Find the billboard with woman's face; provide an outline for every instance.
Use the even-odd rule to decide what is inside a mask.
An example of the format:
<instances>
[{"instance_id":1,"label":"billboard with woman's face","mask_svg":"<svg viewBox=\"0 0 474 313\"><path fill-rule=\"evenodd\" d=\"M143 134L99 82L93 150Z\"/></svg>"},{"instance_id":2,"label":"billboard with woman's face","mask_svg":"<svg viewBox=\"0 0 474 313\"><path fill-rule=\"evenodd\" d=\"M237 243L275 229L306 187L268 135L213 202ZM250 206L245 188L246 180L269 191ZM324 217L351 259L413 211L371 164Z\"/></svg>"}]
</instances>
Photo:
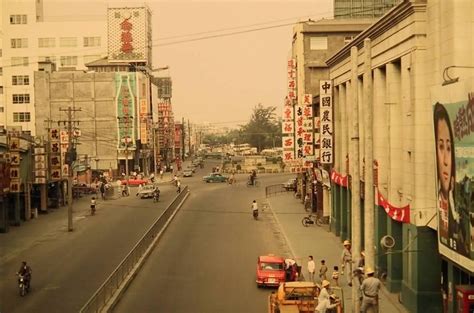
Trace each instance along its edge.
<instances>
[{"instance_id":1,"label":"billboard with woman's face","mask_svg":"<svg viewBox=\"0 0 474 313\"><path fill-rule=\"evenodd\" d=\"M433 104L433 122L435 137L437 188L438 236L440 253L470 271L474 272L474 138L474 87L473 80L469 80L442 87L432 92Z\"/></svg>"}]
</instances>

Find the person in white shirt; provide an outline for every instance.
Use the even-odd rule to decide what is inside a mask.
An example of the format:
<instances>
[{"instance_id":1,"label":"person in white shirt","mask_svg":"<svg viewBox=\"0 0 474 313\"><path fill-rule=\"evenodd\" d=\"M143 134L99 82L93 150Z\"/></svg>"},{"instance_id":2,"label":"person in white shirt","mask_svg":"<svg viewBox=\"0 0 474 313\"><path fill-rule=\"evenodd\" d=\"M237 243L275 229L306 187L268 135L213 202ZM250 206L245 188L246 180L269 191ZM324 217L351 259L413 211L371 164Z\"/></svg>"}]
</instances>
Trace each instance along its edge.
<instances>
[{"instance_id":1,"label":"person in white shirt","mask_svg":"<svg viewBox=\"0 0 474 313\"><path fill-rule=\"evenodd\" d=\"M181 183L178 179L176 182L177 188L177 193L180 193L181 191Z\"/></svg>"},{"instance_id":2,"label":"person in white shirt","mask_svg":"<svg viewBox=\"0 0 474 313\"><path fill-rule=\"evenodd\" d=\"M309 258L308 262L307 267L309 274L309 281L314 282L315 267L315 263L311 254L308 258Z\"/></svg>"},{"instance_id":3,"label":"person in white shirt","mask_svg":"<svg viewBox=\"0 0 474 313\"><path fill-rule=\"evenodd\" d=\"M338 302L331 304L330 297L328 290L330 285L330 281L324 280L323 279L322 286L320 293L318 297L318 304L316 308L315 309L315 313L326 313L327 309L336 308L339 304Z\"/></svg>"}]
</instances>

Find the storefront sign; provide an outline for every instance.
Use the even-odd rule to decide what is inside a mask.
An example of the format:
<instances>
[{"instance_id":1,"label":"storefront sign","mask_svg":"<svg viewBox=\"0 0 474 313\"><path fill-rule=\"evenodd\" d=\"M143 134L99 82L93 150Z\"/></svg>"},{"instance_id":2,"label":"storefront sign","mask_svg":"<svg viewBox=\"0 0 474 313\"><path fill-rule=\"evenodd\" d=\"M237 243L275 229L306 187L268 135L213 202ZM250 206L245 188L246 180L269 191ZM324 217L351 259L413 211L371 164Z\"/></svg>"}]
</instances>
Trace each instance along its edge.
<instances>
[{"instance_id":1,"label":"storefront sign","mask_svg":"<svg viewBox=\"0 0 474 313\"><path fill-rule=\"evenodd\" d=\"M332 82L329 80L320 80L320 131L319 129L320 136L320 160L322 164L333 164L333 127L332 104Z\"/></svg>"},{"instance_id":2,"label":"storefront sign","mask_svg":"<svg viewBox=\"0 0 474 313\"><path fill-rule=\"evenodd\" d=\"M61 179L60 170L61 172L61 131L58 129L50 129L49 135L50 141L50 145L49 162L51 171L50 174L50 180L56 181Z\"/></svg>"},{"instance_id":3,"label":"storefront sign","mask_svg":"<svg viewBox=\"0 0 474 313\"><path fill-rule=\"evenodd\" d=\"M437 164L437 206L439 250L441 254L470 271L474 273L474 229L472 221L474 220L474 78L453 84L432 89L431 94L433 109L433 122L435 137L435 148Z\"/></svg>"},{"instance_id":4,"label":"storefront sign","mask_svg":"<svg viewBox=\"0 0 474 313\"><path fill-rule=\"evenodd\" d=\"M128 150L133 150L136 148L135 143L135 122L136 92L136 78L135 73L124 74L116 73L115 78L115 82L117 95L115 98L117 110L118 139L119 139L117 144L119 150L125 150L128 146Z\"/></svg>"}]
</instances>

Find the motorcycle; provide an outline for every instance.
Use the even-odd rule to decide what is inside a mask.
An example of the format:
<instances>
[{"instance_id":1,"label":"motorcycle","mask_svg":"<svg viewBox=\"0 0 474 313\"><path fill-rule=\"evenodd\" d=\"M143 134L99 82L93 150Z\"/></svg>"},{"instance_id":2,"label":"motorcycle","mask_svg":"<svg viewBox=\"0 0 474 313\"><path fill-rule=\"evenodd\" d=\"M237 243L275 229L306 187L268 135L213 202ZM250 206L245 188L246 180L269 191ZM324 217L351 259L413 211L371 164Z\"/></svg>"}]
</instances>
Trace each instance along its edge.
<instances>
[{"instance_id":1,"label":"motorcycle","mask_svg":"<svg viewBox=\"0 0 474 313\"><path fill-rule=\"evenodd\" d=\"M154 192L153 195L153 202L155 203L159 201L160 194L159 190L158 192Z\"/></svg>"},{"instance_id":2,"label":"motorcycle","mask_svg":"<svg viewBox=\"0 0 474 313\"><path fill-rule=\"evenodd\" d=\"M258 220L258 210L253 210L253 218L256 220Z\"/></svg>"},{"instance_id":3,"label":"motorcycle","mask_svg":"<svg viewBox=\"0 0 474 313\"><path fill-rule=\"evenodd\" d=\"M19 290L20 296L25 296L29 291L29 284L26 279L24 275L18 274L18 278Z\"/></svg>"}]
</instances>

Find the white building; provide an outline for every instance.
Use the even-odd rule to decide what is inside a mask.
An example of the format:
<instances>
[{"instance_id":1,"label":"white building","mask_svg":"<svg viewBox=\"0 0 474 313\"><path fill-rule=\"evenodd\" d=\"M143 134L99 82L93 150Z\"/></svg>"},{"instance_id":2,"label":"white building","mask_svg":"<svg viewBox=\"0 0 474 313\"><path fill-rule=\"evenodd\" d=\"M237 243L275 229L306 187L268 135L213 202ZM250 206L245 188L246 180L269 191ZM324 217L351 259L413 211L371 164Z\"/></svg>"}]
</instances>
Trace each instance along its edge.
<instances>
[{"instance_id":1,"label":"white building","mask_svg":"<svg viewBox=\"0 0 474 313\"><path fill-rule=\"evenodd\" d=\"M86 69L84 64L95 60L107 54L107 29L106 12L104 12L103 20L73 21L62 20L55 17L53 21L49 21L45 16L43 6L44 0L0 0L0 127L11 126L21 126L22 130L35 135L34 92L33 79L35 71L42 70L38 62L49 60L56 64L57 69L65 68L72 69Z\"/></svg>"}]
</instances>

